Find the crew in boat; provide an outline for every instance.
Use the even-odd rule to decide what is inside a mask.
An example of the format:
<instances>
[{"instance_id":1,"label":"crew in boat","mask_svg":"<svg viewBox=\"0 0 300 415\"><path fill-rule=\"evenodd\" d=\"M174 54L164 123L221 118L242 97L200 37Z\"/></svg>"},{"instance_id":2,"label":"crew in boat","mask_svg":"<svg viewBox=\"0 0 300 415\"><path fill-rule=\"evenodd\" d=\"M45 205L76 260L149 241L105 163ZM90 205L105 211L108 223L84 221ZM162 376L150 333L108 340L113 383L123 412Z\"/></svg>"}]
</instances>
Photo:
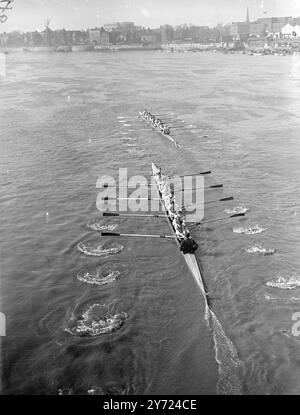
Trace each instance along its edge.
<instances>
[{"instance_id":1,"label":"crew in boat","mask_svg":"<svg viewBox=\"0 0 300 415\"><path fill-rule=\"evenodd\" d=\"M163 133L166 135L170 135L170 130L168 126L166 124L163 129Z\"/></svg>"},{"instance_id":2,"label":"crew in boat","mask_svg":"<svg viewBox=\"0 0 300 415\"><path fill-rule=\"evenodd\" d=\"M183 253L184 254L194 254L195 252L198 248L198 244L191 238L190 233L186 230L184 235L184 239L181 242L180 249Z\"/></svg>"}]
</instances>

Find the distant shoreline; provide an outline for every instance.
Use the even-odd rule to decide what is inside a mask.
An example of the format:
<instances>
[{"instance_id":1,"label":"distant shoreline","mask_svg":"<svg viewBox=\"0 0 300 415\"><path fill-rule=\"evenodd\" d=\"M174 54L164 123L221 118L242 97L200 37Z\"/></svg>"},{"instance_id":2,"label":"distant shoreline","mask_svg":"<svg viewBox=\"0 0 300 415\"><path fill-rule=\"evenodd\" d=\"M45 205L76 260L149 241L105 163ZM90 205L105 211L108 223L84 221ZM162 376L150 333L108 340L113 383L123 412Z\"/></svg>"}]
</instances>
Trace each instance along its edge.
<instances>
[{"instance_id":1,"label":"distant shoreline","mask_svg":"<svg viewBox=\"0 0 300 415\"><path fill-rule=\"evenodd\" d=\"M53 47L43 46L21 47L4 47L0 48L0 53L13 53L17 52L28 53L37 53L41 52L46 53L54 53L87 52L111 52L134 51L152 51L161 50L161 46L154 45L156 46L122 45L117 45L104 48L102 47L90 45L74 45L72 46L65 46Z\"/></svg>"}]
</instances>

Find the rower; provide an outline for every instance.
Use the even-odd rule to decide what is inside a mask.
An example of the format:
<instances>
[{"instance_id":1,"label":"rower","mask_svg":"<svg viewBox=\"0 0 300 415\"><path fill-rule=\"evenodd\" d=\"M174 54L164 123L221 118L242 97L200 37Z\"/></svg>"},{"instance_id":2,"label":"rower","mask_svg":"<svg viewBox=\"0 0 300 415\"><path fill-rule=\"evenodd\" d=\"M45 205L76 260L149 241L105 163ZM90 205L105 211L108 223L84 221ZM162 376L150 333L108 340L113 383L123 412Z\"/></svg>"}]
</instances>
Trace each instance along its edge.
<instances>
[{"instance_id":1,"label":"rower","mask_svg":"<svg viewBox=\"0 0 300 415\"><path fill-rule=\"evenodd\" d=\"M198 247L198 245L191 237L189 232L187 231L185 231L184 239L182 241L180 246L180 250L184 253L182 254L194 254Z\"/></svg>"},{"instance_id":2,"label":"rower","mask_svg":"<svg viewBox=\"0 0 300 415\"><path fill-rule=\"evenodd\" d=\"M185 234L185 222L182 215L178 212L178 213L175 217L172 223L175 230L176 235L179 240L181 240L184 238Z\"/></svg>"},{"instance_id":3,"label":"rower","mask_svg":"<svg viewBox=\"0 0 300 415\"><path fill-rule=\"evenodd\" d=\"M170 219L173 220L176 216L177 215L175 201L173 200L170 204L168 210L167 208L169 215Z\"/></svg>"},{"instance_id":4,"label":"rower","mask_svg":"<svg viewBox=\"0 0 300 415\"><path fill-rule=\"evenodd\" d=\"M162 178L162 172L160 167L159 166L158 170L154 175L154 176L156 179L156 180L160 182Z\"/></svg>"},{"instance_id":5,"label":"rower","mask_svg":"<svg viewBox=\"0 0 300 415\"><path fill-rule=\"evenodd\" d=\"M174 190L171 190L167 196L163 196L163 199L167 208L168 210L170 206L173 201L175 204Z\"/></svg>"},{"instance_id":6,"label":"rower","mask_svg":"<svg viewBox=\"0 0 300 415\"><path fill-rule=\"evenodd\" d=\"M166 177L165 179L163 176L162 181L159 187L163 198L164 199L169 196L170 192L170 188L168 183L166 179Z\"/></svg>"}]
</instances>

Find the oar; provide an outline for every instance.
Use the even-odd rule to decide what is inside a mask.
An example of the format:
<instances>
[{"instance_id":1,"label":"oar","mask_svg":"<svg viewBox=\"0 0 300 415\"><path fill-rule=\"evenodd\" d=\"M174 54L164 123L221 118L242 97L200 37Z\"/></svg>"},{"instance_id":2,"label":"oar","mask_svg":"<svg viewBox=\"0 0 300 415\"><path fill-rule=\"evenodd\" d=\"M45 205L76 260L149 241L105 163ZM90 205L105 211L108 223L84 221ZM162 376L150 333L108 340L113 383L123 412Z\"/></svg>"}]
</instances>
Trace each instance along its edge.
<instances>
[{"instance_id":1,"label":"oar","mask_svg":"<svg viewBox=\"0 0 300 415\"><path fill-rule=\"evenodd\" d=\"M203 171L205 172L201 172L192 174L187 174L179 176L172 176L174 177L167 176L171 179L176 178L181 178L193 176L200 175L208 175L212 173L211 171Z\"/></svg>"},{"instance_id":2,"label":"oar","mask_svg":"<svg viewBox=\"0 0 300 415\"><path fill-rule=\"evenodd\" d=\"M123 197L120 198L116 197L118 198L113 198L110 200L144 200L142 201L146 200L151 201L149 200L160 201L162 200L159 198L150 198L152 197L144 198L139 198ZM107 197L106 197L102 200L107 201L110 199Z\"/></svg>"},{"instance_id":3,"label":"oar","mask_svg":"<svg viewBox=\"0 0 300 415\"><path fill-rule=\"evenodd\" d=\"M207 202L203 202L197 203L198 204L193 206L195 206L199 205L203 203L205 204L203 205L209 205L210 203L225 202L229 202L229 200L233 200L235 198L232 196L228 196L230 197L223 197L222 199L212 200L208 200ZM187 206L182 206L182 208L194 207L192 206L194 205L191 205Z\"/></svg>"},{"instance_id":4,"label":"oar","mask_svg":"<svg viewBox=\"0 0 300 415\"><path fill-rule=\"evenodd\" d=\"M200 225L213 222L218 221L224 220L232 218L245 216L245 213L238 213L240 214L235 214L230 216L222 217L210 220L208 220L201 222L196 223L193 225Z\"/></svg>"},{"instance_id":5,"label":"oar","mask_svg":"<svg viewBox=\"0 0 300 415\"><path fill-rule=\"evenodd\" d=\"M125 234L115 233L105 232L100 234L102 235L100 236L110 236L117 237L115 236L130 237L145 237L156 238L169 239L173 239L177 238L175 236L167 235L152 235L144 234L146 235L140 234Z\"/></svg>"},{"instance_id":6,"label":"oar","mask_svg":"<svg viewBox=\"0 0 300 415\"><path fill-rule=\"evenodd\" d=\"M223 188L223 184L218 184L216 185L206 186L203 188L190 188L179 190L183 192L186 190L188 191L191 190L195 190L208 189ZM145 184L147 185L142 185L139 187L146 187L150 188L152 187L156 187L156 185L154 184ZM132 189L125 185L117 186L120 188L124 188L126 187L130 189ZM107 188L110 186L107 184L106 184L102 187Z\"/></svg>"},{"instance_id":7,"label":"oar","mask_svg":"<svg viewBox=\"0 0 300 415\"><path fill-rule=\"evenodd\" d=\"M187 188L180 190L181 192L193 190L210 189L223 188L223 184L218 184L216 185L206 186L202 188ZM174 190L175 192L177 191L175 190Z\"/></svg>"},{"instance_id":8,"label":"oar","mask_svg":"<svg viewBox=\"0 0 300 415\"><path fill-rule=\"evenodd\" d=\"M225 197L227 198L222 198L217 200L207 201L203 203L206 204L207 204L219 202L225 202L229 201L234 200L234 197Z\"/></svg>"},{"instance_id":9,"label":"oar","mask_svg":"<svg viewBox=\"0 0 300 415\"><path fill-rule=\"evenodd\" d=\"M104 211L103 216L116 217L147 217L162 218L166 219L166 215L150 214L122 214L110 212L105 212Z\"/></svg>"},{"instance_id":10,"label":"oar","mask_svg":"<svg viewBox=\"0 0 300 415\"><path fill-rule=\"evenodd\" d=\"M221 202L225 202L230 201L234 199L234 197L225 197L227 198L223 198L216 200L208 201L204 201L204 205L214 203ZM183 206L182 205L182 209L186 209L190 207L197 206L199 206L202 202L199 203L195 205Z\"/></svg>"}]
</instances>

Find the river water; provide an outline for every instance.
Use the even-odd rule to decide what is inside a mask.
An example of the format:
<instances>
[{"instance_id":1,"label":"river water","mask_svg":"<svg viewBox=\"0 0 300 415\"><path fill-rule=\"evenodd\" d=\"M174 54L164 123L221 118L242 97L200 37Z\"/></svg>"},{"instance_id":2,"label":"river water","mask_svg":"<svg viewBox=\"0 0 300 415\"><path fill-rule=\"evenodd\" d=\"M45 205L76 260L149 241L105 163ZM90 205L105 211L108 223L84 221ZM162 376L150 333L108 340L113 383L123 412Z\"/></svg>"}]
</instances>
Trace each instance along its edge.
<instances>
[{"instance_id":1,"label":"river water","mask_svg":"<svg viewBox=\"0 0 300 415\"><path fill-rule=\"evenodd\" d=\"M300 57L253 56L194 53L127 52L111 54L84 53L60 54L10 54L6 56L8 75L0 80L1 195L1 310L7 317L7 334L2 339L2 392L6 394L232 394L300 394L300 339L293 330L293 314L300 311L299 237L300 217L299 119L300 103ZM197 253L210 299L211 314L206 321L203 296L172 241L136 238L100 238L99 230L133 233L170 233L167 222L157 218L103 218L96 207L98 178L106 174L117 178L119 167L128 168L128 175L138 174L149 177L153 160L169 175L194 173L210 169L214 173L205 179L207 185L223 183L224 189L205 191L205 200L212 200L233 195L235 201L207 205L204 218L211 219L244 209L248 211L245 218L207 224L193 229L192 236L200 243ZM137 113L145 108L174 121L173 135L183 148L178 149L138 119Z\"/></svg>"}]
</instances>

